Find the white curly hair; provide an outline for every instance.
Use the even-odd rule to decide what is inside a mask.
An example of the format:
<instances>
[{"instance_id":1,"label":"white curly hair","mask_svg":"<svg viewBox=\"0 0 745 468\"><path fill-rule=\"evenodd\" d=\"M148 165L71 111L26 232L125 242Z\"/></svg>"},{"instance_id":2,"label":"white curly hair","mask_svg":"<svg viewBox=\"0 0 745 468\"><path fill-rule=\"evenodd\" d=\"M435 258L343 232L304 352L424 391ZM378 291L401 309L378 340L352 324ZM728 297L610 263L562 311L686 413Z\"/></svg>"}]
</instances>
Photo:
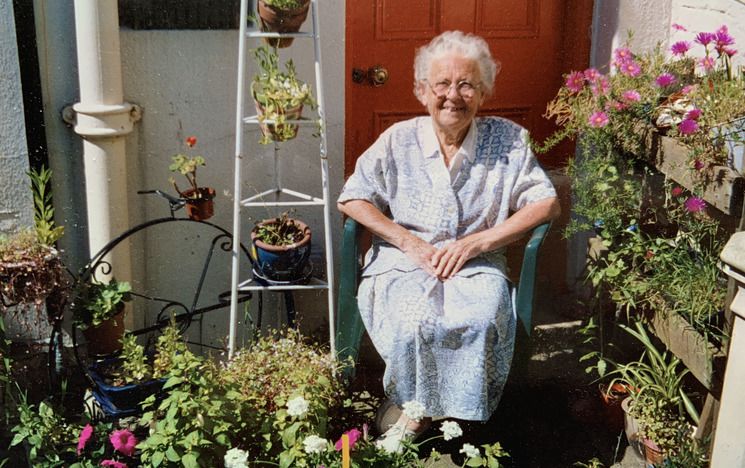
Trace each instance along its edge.
<instances>
[{"instance_id":1,"label":"white curly hair","mask_svg":"<svg viewBox=\"0 0 745 468\"><path fill-rule=\"evenodd\" d=\"M414 93L419 99L421 90L418 83L426 79L428 75L432 61L448 54L456 53L466 58L474 60L478 64L484 93L487 96L491 95L494 85L494 81L501 68L501 63L493 58L488 45L484 39L476 35L463 33L462 31L445 31L431 40L428 44L417 49L414 62Z\"/></svg>"}]
</instances>

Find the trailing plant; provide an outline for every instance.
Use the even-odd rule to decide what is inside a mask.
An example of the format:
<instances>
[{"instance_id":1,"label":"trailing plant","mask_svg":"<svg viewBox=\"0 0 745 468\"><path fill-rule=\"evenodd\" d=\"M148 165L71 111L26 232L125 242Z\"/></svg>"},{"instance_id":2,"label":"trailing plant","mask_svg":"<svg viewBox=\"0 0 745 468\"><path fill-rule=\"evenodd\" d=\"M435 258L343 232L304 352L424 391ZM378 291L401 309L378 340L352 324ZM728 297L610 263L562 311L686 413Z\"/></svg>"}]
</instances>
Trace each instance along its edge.
<instances>
[{"instance_id":1,"label":"trailing plant","mask_svg":"<svg viewBox=\"0 0 745 468\"><path fill-rule=\"evenodd\" d=\"M119 313L124 303L131 300L131 285L125 281L120 282L113 278L107 283L93 281L80 283L75 293L75 297L72 305L74 322L81 329L98 326Z\"/></svg>"},{"instance_id":2,"label":"trailing plant","mask_svg":"<svg viewBox=\"0 0 745 468\"><path fill-rule=\"evenodd\" d=\"M285 71L280 70L279 57L275 49L265 46L254 49L254 56L259 66L259 73L253 76L252 91L255 100L261 107L259 119L262 123L270 121L266 124L270 130L263 133L260 143L267 144L272 141L284 141L295 137L298 126L287 123L289 113L306 104L315 110L316 104L309 85L298 78L293 61L289 60L284 64Z\"/></svg>"}]
</instances>

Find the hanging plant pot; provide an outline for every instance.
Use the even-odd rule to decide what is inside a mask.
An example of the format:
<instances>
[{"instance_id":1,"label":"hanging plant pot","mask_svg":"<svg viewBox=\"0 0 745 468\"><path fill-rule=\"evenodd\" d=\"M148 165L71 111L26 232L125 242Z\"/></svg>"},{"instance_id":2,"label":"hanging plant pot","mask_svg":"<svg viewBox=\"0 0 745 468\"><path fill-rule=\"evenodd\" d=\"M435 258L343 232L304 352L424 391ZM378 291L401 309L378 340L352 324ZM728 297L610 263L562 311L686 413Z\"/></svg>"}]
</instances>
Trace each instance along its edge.
<instances>
[{"instance_id":1,"label":"hanging plant pot","mask_svg":"<svg viewBox=\"0 0 745 468\"><path fill-rule=\"evenodd\" d=\"M18 260L4 262L0 262L0 293L5 304L32 303L42 303L46 296L60 283L62 267L57 250L48 246L43 252L26 254L22 252L17 255Z\"/></svg>"},{"instance_id":2,"label":"hanging plant pot","mask_svg":"<svg viewBox=\"0 0 745 468\"><path fill-rule=\"evenodd\" d=\"M271 281L292 283L305 281L310 275L310 267L309 260L311 249L311 228L301 221L288 218L273 218L262 221L255 226L251 232L251 256L254 263L254 274L263 279ZM281 222L292 223L298 234L295 238L295 242L283 245L273 245L262 239L261 232L264 227L277 227Z\"/></svg>"},{"instance_id":3,"label":"hanging plant pot","mask_svg":"<svg viewBox=\"0 0 745 468\"><path fill-rule=\"evenodd\" d=\"M196 221L202 221L211 218L214 214L214 199L216 195L215 189L208 187L199 187L197 190L191 189L182 192L182 196L186 202L186 211L189 218Z\"/></svg>"},{"instance_id":4,"label":"hanging plant pot","mask_svg":"<svg viewBox=\"0 0 745 468\"><path fill-rule=\"evenodd\" d=\"M259 0L258 5L258 12L261 23L261 27L262 31L285 33L297 32L307 17L310 3L310 0L299 0L300 6L288 9L280 8L269 4L264 0ZM274 47L284 48L290 46L293 42L294 38L264 38L265 42Z\"/></svg>"},{"instance_id":5,"label":"hanging plant pot","mask_svg":"<svg viewBox=\"0 0 745 468\"><path fill-rule=\"evenodd\" d=\"M120 303L117 308L117 313L97 326L90 326L82 331L86 340L88 353L95 356L104 356L113 354L120 351L122 348L121 340L124 334L125 329L124 324L124 303Z\"/></svg>"},{"instance_id":6,"label":"hanging plant pot","mask_svg":"<svg viewBox=\"0 0 745 468\"><path fill-rule=\"evenodd\" d=\"M260 128L264 139L277 142L287 141L296 138L298 131L298 124L278 123L260 123ZM298 120L302 117L303 104L287 109L278 109L277 114L282 116L287 120ZM262 103L255 99L254 101L260 122L265 118L265 107Z\"/></svg>"}]
</instances>

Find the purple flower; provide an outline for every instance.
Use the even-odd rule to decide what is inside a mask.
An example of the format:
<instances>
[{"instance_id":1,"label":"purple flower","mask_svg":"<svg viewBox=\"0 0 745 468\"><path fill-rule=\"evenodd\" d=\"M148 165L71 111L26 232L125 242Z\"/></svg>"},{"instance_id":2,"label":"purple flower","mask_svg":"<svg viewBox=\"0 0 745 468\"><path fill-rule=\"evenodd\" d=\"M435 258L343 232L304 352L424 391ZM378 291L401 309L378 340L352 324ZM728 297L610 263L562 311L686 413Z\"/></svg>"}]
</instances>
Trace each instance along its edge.
<instances>
[{"instance_id":1,"label":"purple flower","mask_svg":"<svg viewBox=\"0 0 745 468\"><path fill-rule=\"evenodd\" d=\"M702 113L701 109L695 108L693 108L686 113L685 116L686 119L694 120L698 120Z\"/></svg>"},{"instance_id":2,"label":"purple flower","mask_svg":"<svg viewBox=\"0 0 745 468\"><path fill-rule=\"evenodd\" d=\"M716 40L716 35L715 33L705 32L701 32L696 35L695 42L696 42L704 46L706 46L713 41Z\"/></svg>"},{"instance_id":3,"label":"purple flower","mask_svg":"<svg viewBox=\"0 0 745 468\"><path fill-rule=\"evenodd\" d=\"M627 102L636 102L640 101L641 97L639 92L635 90L627 90L622 93L622 99Z\"/></svg>"},{"instance_id":4,"label":"purple flower","mask_svg":"<svg viewBox=\"0 0 745 468\"><path fill-rule=\"evenodd\" d=\"M734 38L728 33L728 29L726 25L722 25L714 34L715 35L716 47L717 51L721 54L727 46L735 44Z\"/></svg>"},{"instance_id":5,"label":"purple flower","mask_svg":"<svg viewBox=\"0 0 745 468\"><path fill-rule=\"evenodd\" d=\"M641 68L639 64L632 60L629 61L622 64L619 64L618 68L619 72L630 77L634 77L638 76L641 72Z\"/></svg>"},{"instance_id":6,"label":"purple flower","mask_svg":"<svg viewBox=\"0 0 745 468\"><path fill-rule=\"evenodd\" d=\"M671 52L675 55L684 56L690 48L690 43L686 41L678 41L671 46Z\"/></svg>"},{"instance_id":7,"label":"purple flower","mask_svg":"<svg viewBox=\"0 0 745 468\"><path fill-rule=\"evenodd\" d=\"M678 130L681 134L685 135L689 135L694 133L699 129L698 124L694 119L684 118L678 125Z\"/></svg>"},{"instance_id":8,"label":"purple flower","mask_svg":"<svg viewBox=\"0 0 745 468\"><path fill-rule=\"evenodd\" d=\"M116 430L112 432L109 438L115 450L129 457L130 457L134 454L135 448L138 442L134 435L128 429L124 429L120 430Z\"/></svg>"},{"instance_id":9,"label":"purple flower","mask_svg":"<svg viewBox=\"0 0 745 468\"><path fill-rule=\"evenodd\" d=\"M567 75L565 82L565 86L574 93L581 91L584 86L584 74L579 71L574 71Z\"/></svg>"},{"instance_id":10,"label":"purple flower","mask_svg":"<svg viewBox=\"0 0 745 468\"><path fill-rule=\"evenodd\" d=\"M590 115L588 120L588 124L592 127L596 128L600 128L606 126L609 122L608 116L605 112L597 111Z\"/></svg>"},{"instance_id":11,"label":"purple flower","mask_svg":"<svg viewBox=\"0 0 745 468\"><path fill-rule=\"evenodd\" d=\"M695 160L694 161L694 169L698 171L702 170L704 167L704 163L701 161L697 159Z\"/></svg>"},{"instance_id":12,"label":"purple flower","mask_svg":"<svg viewBox=\"0 0 745 468\"><path fill-rule=\"evenodd\" d=\"M110 460L105 460L101 461L100 466L106 467L117 468L128 468L126 464L118 461L109 459Z\"/></svg>"},{"instance_id":13,"label":"purple flower","mask_svg":"<svg viewBox=\"0 0 745 468\"><path fill-rule=\"evenodd\" d=\"M682 195L683 191L684 190L680 187L675 186L671 191L671 195L675 197Z\"/></svg>"},{"instance_id":14,"label":"purple flower","mask_svg":"<svg viewBox=\"0 0 745 468\"><path fill-rule=\"evenodd\" d=\"M695 89L695 85L687 85L683 87L680 92L684 95L688 94Z\"/></svg>"},{"instance_id":15,"label":"purple flower","mask_svg":"<svg viewBox=\"0 0 745 468\"><path fill-rule=\"evenodd\" d=\"M673 84L677 81L675 76L670 73L662 73L654 80L659 87L664 88L669 86Z\"/></svg>"},{"instance_id":16,"label":"purple flower","mask_svg":"<svg viewBox=\"0 0 745 468\"><path fill-rule=\"evenodd\" d=\"M82 430L79 436L77 447L77 454L80 455L85 448L86 445L91 438L94 432L94 428L90 424L86 424L86 425Z\"/></svg>"},{"instance_id":17,"label":"purple flower","mask_svg":"<svg viewBox=\"0 0 745 468\"><path fill-rule=\"evenodd\" d=\"M628 104L621 102L613 100L608 102L606 106L606 110L611 109L611 110L620 111L624 110L624 109L628 108Z\"/></svg>"},{"instance_id":18,"label":"purple flower","mask_svg":"<svg viewBox=\"0 0 745 468\"><path fill-rule=\"evenodd\" d=\"M707 71L709 71L713 69L715 65L715 61L713 57L705 57L701 59L700 58L699 64Z\"/></svg>"},{"instance_id":19,"label":"purple flower","mask_svg":"<svg viewBox=\"0 0 745 468\"><path fill-rule=\"evenodd\" d=\"M733 57L737 52L737 50L736 49L728 48L724 48L723 51L726 54L730 57Z\"/></svg>"},{"instance_id":20,"label":"purple flower","mask_svg":"<svg viewBox=\"0 0 745 468\"><path fill-rule=\"evenodd\" d=\"M687 29L683 26L677 23L672 23L671 28L677 31L687 31Z\"/></svg>"},{"instance_id":21,"label":"purple flower","mask_svg":"<svg viewBox=\"0 0 745 468\"><path fill-rule=\"evenodd\" d=\"M343 434L348 435L349 439L349 447L351 451L356 443L360 438L362 436L362 432L355 428L351 429ZM341 437L335 444L335 451L341 451L343 447L342 439Z\"/></svg>"},{"instance_id":22,"label":"purple flower","mask_svg":"<svg viewBox=\"0 0 745 468\"><path fill-rule=\"evenodd\" d=\"M692 213L700 212L706 209L706 202L702 199L698 197L690 197L684 202L684 206L686 210Z\"/></svg>"}]
</instances>

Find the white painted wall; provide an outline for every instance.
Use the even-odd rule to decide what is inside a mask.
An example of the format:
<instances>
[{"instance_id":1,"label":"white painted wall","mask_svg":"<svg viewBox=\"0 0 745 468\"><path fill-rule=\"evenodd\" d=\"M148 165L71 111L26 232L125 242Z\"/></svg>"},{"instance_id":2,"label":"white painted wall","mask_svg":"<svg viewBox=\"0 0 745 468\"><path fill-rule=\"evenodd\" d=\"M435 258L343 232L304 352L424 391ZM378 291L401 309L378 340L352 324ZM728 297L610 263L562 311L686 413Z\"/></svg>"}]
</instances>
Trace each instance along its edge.
<instances>
[{"instance_id":1,"label":"white painted wall","mask_svg":"<svg viewBox=\"0 0 745 468\"><path fill-rule=\"evenodd\" d=\"M12 0L0 0L0 195L0 234L16 232L19 228L33 225L33 203L29 189L29 183L25 173L29 170L27 147L25 133L24 112Z\"/></svg>"},{"instance_id":2,"label":"white painted wall","mask_svg":"<svg viewBox=\"0 0 745 468\"><path fill-rule=\"evenodd\" d=\"M127 141L130 180L129 185L134 190L157 188L175 193L168 181L172 174L168 170L171 155L186 149L183 143L185 136L196 135L199 143L188 153L204 155L208 165L197 173L201 185L210 185L217 189L216 216L209 221L232 231L232 207L236 77L238 31L135 31L122 29L121 38L125 100L143 106L143 118ZM187 223L177 223L149 230L141 256L146 272L144 280L153 294L178 294L184 300L192 295L200 271L207 244L218 231ZM344 38L344 1L325 0L321 2L320 21L328 134L328 153L331 178L330 188L334 201L343 183ZM282 178L286 187L321 196L319 140L311 136L311 127L304 127L297 139L282 144L280 152ZM247 131L248 151L244 165L243 197L271 188L273 147L258 145L258 129ZM305 317L304 329L326 329L326 293L295 294L296 307L300 316ZM218 293L230 290L230 265L228 256L215 254L214 269L209 271L201 305L214 302ZM281 50L282 59L292 58L302 78L312 83L314 79L312 41L297 39L291 48ZM131 202L132 223L168 215L167 204L160 199L133 195ZM320 206L297 210L298 217L307 220L314 231L313 262L323 270L323 218ZM228 309L207 315L202 325L206 338L215 344L227 335ZM254 221L279 214L275 209L244 209L243 242L248 246L248 235ZM271 307L265 308L265 323L279 324ZM341 230L341 218L335 214L333 224ZM249 75L256 70L249 55ZM250 102L246 104L247 113L254 113ZM242 276L248 277L248 262ZM259 44L254 41L248 47L253 48ZM310 17L304 27L310 28Z\"/></svg>"}]
</instances>

